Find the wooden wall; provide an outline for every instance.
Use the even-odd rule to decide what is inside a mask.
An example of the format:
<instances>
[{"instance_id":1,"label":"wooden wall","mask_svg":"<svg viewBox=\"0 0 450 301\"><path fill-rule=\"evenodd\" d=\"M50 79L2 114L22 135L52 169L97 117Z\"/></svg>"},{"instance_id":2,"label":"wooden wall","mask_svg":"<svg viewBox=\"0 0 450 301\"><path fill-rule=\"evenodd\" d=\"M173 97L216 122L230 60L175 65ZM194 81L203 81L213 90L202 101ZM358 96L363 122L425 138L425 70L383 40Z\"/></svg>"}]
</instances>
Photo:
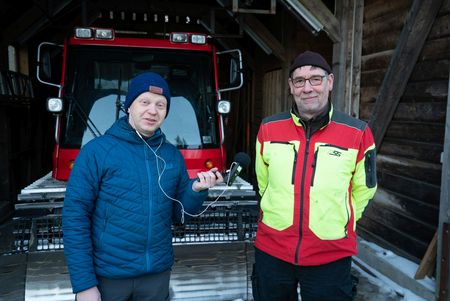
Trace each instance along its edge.
<instances>
[{"instance_id":1,"label":"wooden wall","mask_svg":"<svg viewBox=\"0 0 450 301\"><path fill-rule=\"evenodd\" d=\"M291 63L299 53L308 50L316 51L322 54L331 64L332 60L333 45L331 41L323 31L316 37L281 5L277 5L277 15L255 15L254 17L266 26L273 38L283 45L285 56L281 59L272 54L268 55L257 46L253 45L246 47L245 42L249 37L240 42L244 43L244 85L241 90L225 94L223 98L232 100L232 109L228 119L228 127L226 127L227 153L231 158L237 152L242 151L247 152L252 158L251 168L247 171L246 178L254 184L257 189L253 164L255 155L255 140L261 121L265 117L290 109L292 102L288 87L288 69Z\"/></svg>"},{"instance_id":2,"label":"wooden wall","mask_svg":"<svg viewBox=\"0 0 450 301\"><path fill-rule=\"evenodd\" d=\"M378 165L379 191L359 224L361 236L392 249L398 253L418 262L422 257L437 228L438 223L441 176L441 166L440 157L443 150L444 130L449 71L450 47L450 0L444 0L417 62L411 62L415 67L388 129L378 153ZM365 0L363 38L360 115L361 119L369 120L381 85L413 0L388 1L384 0Z\"/></svg>"}]
</instances>

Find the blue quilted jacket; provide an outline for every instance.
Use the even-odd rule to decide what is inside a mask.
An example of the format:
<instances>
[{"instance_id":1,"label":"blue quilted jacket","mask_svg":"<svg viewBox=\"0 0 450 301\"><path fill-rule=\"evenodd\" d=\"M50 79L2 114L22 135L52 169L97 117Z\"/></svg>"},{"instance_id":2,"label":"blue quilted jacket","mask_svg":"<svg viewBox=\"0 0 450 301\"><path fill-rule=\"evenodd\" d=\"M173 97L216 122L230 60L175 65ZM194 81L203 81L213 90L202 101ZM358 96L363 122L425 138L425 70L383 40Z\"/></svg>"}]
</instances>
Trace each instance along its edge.
<instances>
[{"instance_id":1,"label":"blue quilted jacket","mask_svg":"<svg viewBox=\"0 0 450 301\"><path fill-rule=\"evenodd\" d=\"M64 250L74 293L79 292L97 285L96 275L113 279L134 277L146 274L162 272L171 268L173 259L171 223L173 219L179 220L181 216L180 206L163 194L158 183L158 166L162 175L160 183L164 191L170 196L181 201L186 211L192 213L197 212L207 196L207 190L197 193L192 190L192 181L188 177L184 161L178 149L166 141L163 133L159 130L151 137L146 140L149 145L165 162L157 158L138 136L128 123L127 117L122 117L104 135L91 141L82 148L76 160L68 182L63 211Z\"/></svg>"}]
</instances>

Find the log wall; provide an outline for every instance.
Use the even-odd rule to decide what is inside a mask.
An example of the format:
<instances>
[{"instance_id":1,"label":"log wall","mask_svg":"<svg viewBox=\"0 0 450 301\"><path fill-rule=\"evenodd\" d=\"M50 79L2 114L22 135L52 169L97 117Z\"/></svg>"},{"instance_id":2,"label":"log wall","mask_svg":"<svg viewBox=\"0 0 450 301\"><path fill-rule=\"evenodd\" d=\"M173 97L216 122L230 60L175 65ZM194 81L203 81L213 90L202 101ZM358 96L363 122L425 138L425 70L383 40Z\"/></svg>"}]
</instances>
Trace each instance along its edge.
<instances>
[{"instance_id":1,"label":"log wall","mask_svg":"<svg viewBox=\"0 0 450 301\"><path fill-rule=\"evenodd\" d=\"M450 0L444 0L417 62L410 62L415 64L413 73L409 79L406 89L395 111L393 119L390 123L378 153L378 168L379 190L371 204L367 209L364 217L359 223L360 234L365 238L373 240L417 262L422 258L437 228L438 223L441 176L441 154L443 150L445 116L447 103L450 50ZM366 0L364 12L360 115L361 119L369 120L373 110L381 84L387 71L399 37L413 1L409 0L390 1L382 0Z\"/></svg>"}]
</instances>

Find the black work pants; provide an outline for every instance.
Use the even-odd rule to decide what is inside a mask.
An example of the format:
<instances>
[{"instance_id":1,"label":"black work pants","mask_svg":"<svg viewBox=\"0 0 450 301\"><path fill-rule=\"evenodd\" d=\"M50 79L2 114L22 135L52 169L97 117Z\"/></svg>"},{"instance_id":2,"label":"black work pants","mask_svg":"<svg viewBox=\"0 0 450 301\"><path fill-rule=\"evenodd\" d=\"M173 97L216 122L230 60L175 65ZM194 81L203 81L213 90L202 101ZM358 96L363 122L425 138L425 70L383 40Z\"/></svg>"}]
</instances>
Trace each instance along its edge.
<instances>
[{"instance_id":1,"label":"black work pants","mask_svg":"<svg viewBox=\"0 0 450 301\"><path fill-rule=\"evenodd\" d=\"M298 301L297 289L300 284L300 293L302 301L349 301L353 300L352 292L353 284L351 277L351 257L347 257L327 264L316 266L298 266L278 259L270 255L255 248L255 263L253 267L252 279L253 297L255 301Z\"/></svg>"},{"instance_id":2,"label":"black work pants","mask_svg":"<svg viewBox=\"0 0 450 301\"><path fill-rule=\"evenodd\" d=\"M160 273L146 275L134 278L120 279L111 279L100 277L98 277L98 288L100 292L102 301L127 301L131 300L136 301L169 301L169 287L171 270Z\"/></svg>"}]
</instances>

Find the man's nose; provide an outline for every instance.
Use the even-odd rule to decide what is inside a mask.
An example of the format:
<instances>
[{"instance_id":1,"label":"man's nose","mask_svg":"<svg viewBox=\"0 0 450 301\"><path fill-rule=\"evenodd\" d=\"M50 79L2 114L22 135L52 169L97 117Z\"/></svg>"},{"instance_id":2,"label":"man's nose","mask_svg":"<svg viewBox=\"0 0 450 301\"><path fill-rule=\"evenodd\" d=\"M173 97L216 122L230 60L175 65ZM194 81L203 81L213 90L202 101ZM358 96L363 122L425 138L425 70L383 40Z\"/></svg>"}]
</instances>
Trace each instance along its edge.
<instances>
[{"instance_id":1,"label":"man's nose","mask_svg":"<svg viewBox=\"0 0 450 301\"><path fill-rule=\"evenodd\" d=\"M149 106L147 108L147 112L148 112L153 115L157 113L156 106L155 104L149 104Z\"/></svg>"},{"instance_id":2,"label":"man's nose","mask_svg":"<svg viewBox=\"0 0 450 301\"><path fill-rule=\"evenodd\" d=\"M307 93L312 91L312 89L313 91L312 86L309 80L307 80L306 79L305 84L303 88L303 92L306 92Z\"/></svg>"}]
</instances>

